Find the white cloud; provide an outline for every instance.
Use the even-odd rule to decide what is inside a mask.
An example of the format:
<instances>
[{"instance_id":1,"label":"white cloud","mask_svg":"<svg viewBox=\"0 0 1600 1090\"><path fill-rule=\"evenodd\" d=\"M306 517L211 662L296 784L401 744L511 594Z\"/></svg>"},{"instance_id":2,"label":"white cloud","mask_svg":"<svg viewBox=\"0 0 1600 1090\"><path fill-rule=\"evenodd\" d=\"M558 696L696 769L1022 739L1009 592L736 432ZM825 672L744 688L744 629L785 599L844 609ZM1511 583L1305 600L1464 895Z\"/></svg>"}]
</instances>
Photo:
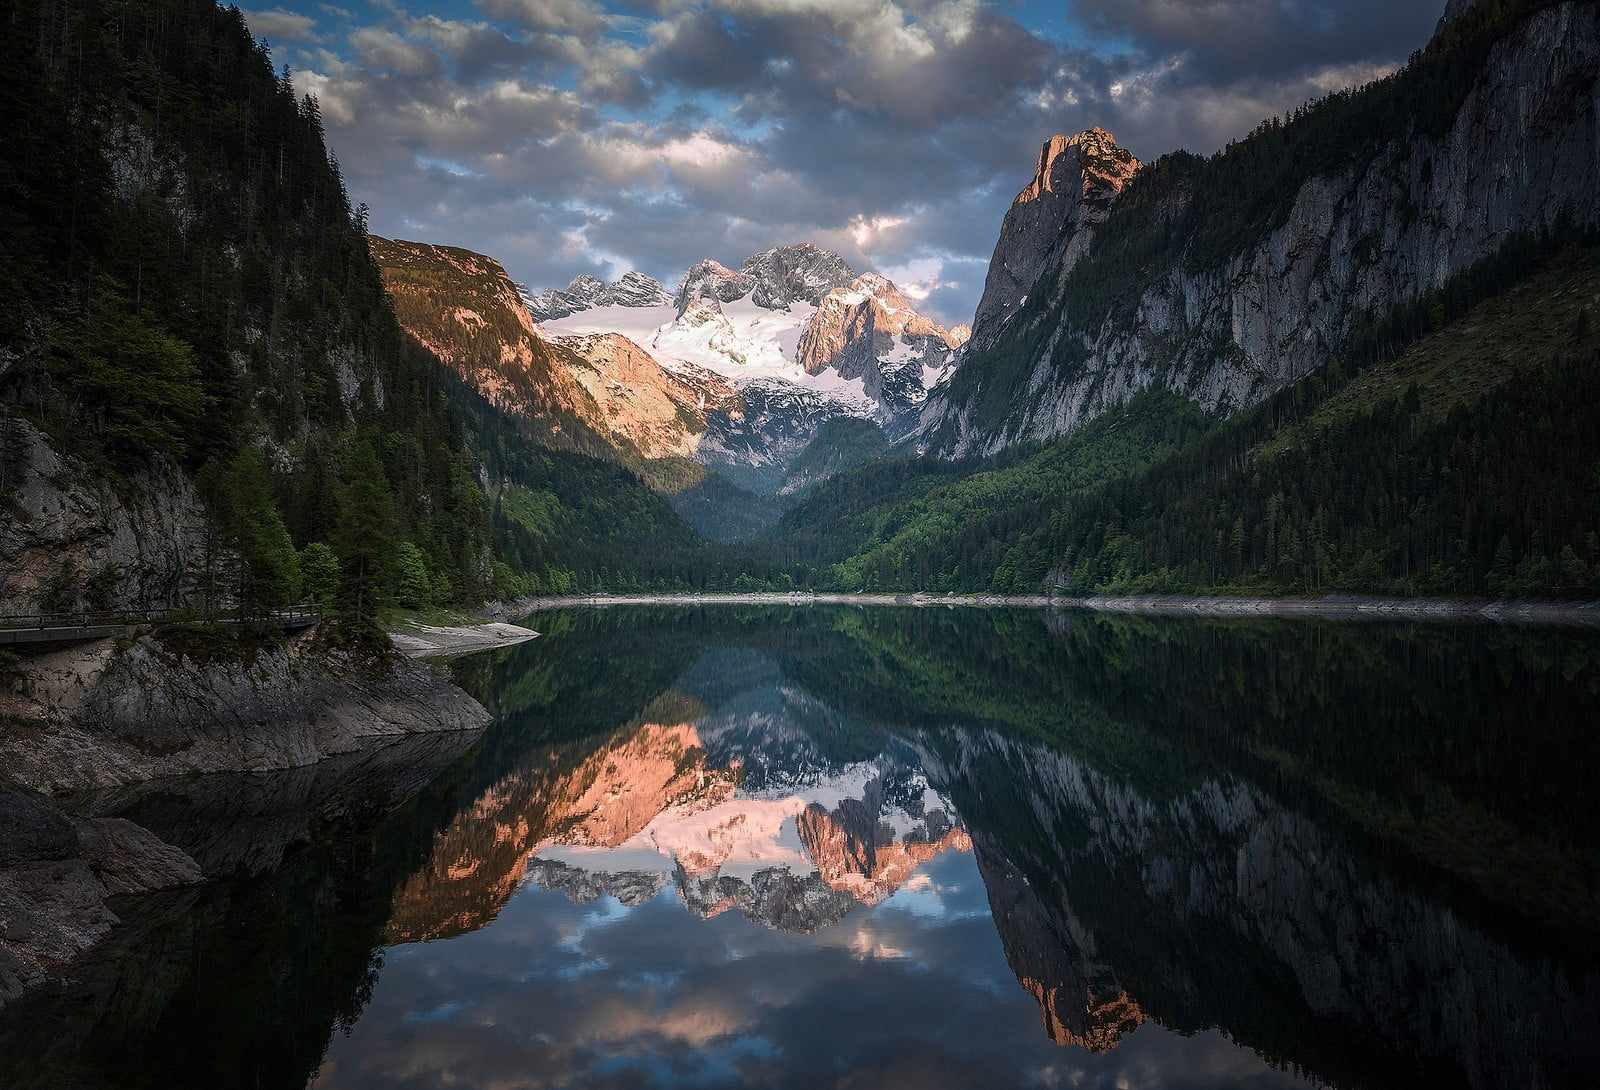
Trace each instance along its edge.
<instances>
[{"instance_id":1,"label":"white cloud","mask_svg":"<svg viewBox=\"0 0 1600 1090\"><path fill-rule=\"evenodd\" d=\"M280 7L266 10L240 10L254 36L276 42L316 41L316 20L306 15L288 11Z\"/></svg>"}]
</instances>

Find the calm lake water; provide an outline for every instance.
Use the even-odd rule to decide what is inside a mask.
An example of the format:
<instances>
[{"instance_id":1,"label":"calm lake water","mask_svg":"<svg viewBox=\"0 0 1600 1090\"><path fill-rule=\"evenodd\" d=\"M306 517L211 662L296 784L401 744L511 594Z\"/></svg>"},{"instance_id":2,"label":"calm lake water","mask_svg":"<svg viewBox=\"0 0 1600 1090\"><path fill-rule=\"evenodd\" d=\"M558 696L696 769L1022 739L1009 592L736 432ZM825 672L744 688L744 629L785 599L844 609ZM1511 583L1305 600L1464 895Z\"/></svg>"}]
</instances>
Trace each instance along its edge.
<instances>
[{"instance_id":1,"label":"calm lake water","mask_svg":"<svg viewBox=\"0 0 1600 1090\"><path fill-rule=\"evenodd\" d=\"M457 662L458 679L497 715L482 735L408 740L290 774L209 778L81 801L135 819L189 850L217 879L200 889L128 903L123 927L69 989L0 1012L0 1084L190 1087L1281 1087L1580 1087L1600 1084L1600 634L1499 627L1212 621L995 610L707 607L592 610L538 615L539 641Z\"/></svg>"}]
</instances>

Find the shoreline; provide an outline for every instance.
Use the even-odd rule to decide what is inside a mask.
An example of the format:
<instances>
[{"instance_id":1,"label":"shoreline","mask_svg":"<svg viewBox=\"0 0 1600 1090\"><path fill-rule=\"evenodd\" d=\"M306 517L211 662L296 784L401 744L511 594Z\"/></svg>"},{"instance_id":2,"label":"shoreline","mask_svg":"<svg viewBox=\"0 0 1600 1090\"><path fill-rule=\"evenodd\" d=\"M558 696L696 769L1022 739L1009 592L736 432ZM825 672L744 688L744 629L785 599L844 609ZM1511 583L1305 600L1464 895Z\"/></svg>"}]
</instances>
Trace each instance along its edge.
<instances>
[{"instance_id":1,"label":"shoreline","mask_svg":"<svg viewBox=\"0 0 1600 1090\"><path fill-rule=\"evenodd\" d=\"M413 623L388 633L397 650L408 657L416 659L451 656L510 646L531 640L540 635L537 631L502 621L490 621L485 623L455 626L435 626Z\"/></svg>"},{"instance_id":2,"label":"shoreline","mask_svg":"<svg viewBox=\"0 0 1600 1090\"><path fill-rule=\"evenodd\" d=\"M1400 598L1380 596L1331 595L1313 598L1296 597L1171 595L1083 597L1051 597L1039 595L942 595L927 593L753 592L735 593L556 596L524 599L488 606L480 615L488 617L521 616L560 609L650 605L685 606L753 605L829 605L1048 609L1172 616L1345 620L1400 620L1454 623L1462 622L1600 628L1600 601L1575 602L1519 600Z\"/></svg>"}]
</instances>

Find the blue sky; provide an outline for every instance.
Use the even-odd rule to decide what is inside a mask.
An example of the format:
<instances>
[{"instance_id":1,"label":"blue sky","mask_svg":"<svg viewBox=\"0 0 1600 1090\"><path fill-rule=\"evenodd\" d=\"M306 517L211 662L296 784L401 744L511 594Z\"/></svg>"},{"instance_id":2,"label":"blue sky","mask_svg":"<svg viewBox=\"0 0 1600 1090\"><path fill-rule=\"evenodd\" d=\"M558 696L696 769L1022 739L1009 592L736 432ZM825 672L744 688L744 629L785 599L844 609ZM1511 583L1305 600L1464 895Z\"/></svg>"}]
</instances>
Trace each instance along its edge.
<instances>
[{"instance_id":1,"label":"blue sky","mask_svg":"<svg viewBox=\"0 0 1600 1090\"><path fill-rule=\"evenodd\" d=\"M707 256L731 265L770 246L809 240L838 251L858 270L881 270L942 322L970 321L1005 208L1030 177L1039 147L1052 135L1102 125L1144 161L1181 146L1206 153L1309 98L1389 72L1425 42L1443 6L1424 0L637 0L460 0L427 4L404 0L283 1L244 9L252 29L321 103L330 146L341 162L354 200L369 203L377 233L490 253L535 291L589 272L609 280L635 268L674 286L686 266Z\"/></svg>"}]
</instances>

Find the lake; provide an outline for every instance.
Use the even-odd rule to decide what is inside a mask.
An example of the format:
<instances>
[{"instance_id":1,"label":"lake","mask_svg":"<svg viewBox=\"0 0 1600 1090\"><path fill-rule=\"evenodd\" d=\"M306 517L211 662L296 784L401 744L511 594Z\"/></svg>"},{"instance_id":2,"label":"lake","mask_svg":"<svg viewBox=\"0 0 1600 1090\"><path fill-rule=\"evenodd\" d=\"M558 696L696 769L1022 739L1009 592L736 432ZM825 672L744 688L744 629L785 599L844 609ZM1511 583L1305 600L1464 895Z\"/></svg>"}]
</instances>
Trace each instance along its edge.
<instances>
[{"instance_id":1,"label":"lake","mask_svg":"<svg viewBox=\"0 0 1600 1090\"><path fill-rule=\"evenodd\" d=\"M709 606L575 610L534 616L540 640L456 661L457 679L497 716L481 735L407 739L291 773L175 781L75 802L135 819L194 854L216 881L119 907L125 924L64 992L34 997L0 1013L0 1084L192 1087L1232 1087L1596 1086L1600 1068L1600 633L1501 626L1210 620L1016 610Z\"/></svg>"}]
</instances>

